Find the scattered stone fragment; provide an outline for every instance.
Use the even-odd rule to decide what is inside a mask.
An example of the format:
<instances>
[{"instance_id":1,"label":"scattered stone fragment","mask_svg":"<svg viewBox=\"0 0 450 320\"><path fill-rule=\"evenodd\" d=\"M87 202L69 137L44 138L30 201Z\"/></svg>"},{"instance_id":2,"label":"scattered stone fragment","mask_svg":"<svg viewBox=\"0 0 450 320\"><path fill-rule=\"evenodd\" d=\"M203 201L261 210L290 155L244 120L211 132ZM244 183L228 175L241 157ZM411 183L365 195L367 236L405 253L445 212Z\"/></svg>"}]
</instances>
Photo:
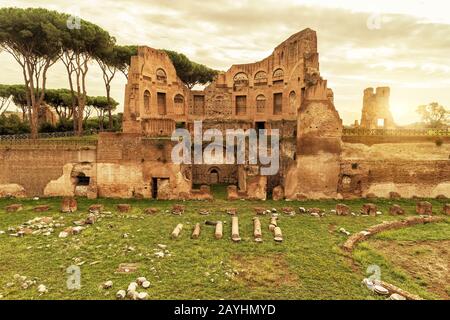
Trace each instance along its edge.
<instances>
[{"instance_id":1,"label":"scattered stone fragment","mask_svg":"<svg viewBox=\"0 0 450 320\"><path fill-rule=\"evenodd\" d=\"M103 283L103 289L109 289L113 287L113 281L105 281L107 282Z\"/></svg>"},{"instance_id":2,"label":"scattered stone fragment","mask_svg":"<svg viewBox=\"0 0 450 320\"><path fill-rule=\"evenodd\" d=\"M94 204L89 207L89 212L99 214L97 213L102 213L102 212L104 208L104 206L100 204Z\"/></svg>"},{"instance_id":3,"label":"scattered stone fragment","mask_svg":"<svg viewBox=\"0 0 450 320\"><path fill-rule=\"evenodd\" d=\"M364 204L361 211L361 214L365 215L376 216L378 210L376 205L372 203L366 203L368 204Z\"/></svg>"},{"instance_id":4,"label":"scattered stone fragment","mask_svg":"<svg viewBox=\"0 0 450 320\"><path fill-rule=\"evenodd\" d=\"M32 209L36 212L44 212L49 210L51 208L47 205L39 205L33 208L35 209Z\"/></svg>"},{"instance_id":5,"label":"scattered stone fragment","mask_svg":"<svg viewBox=\"0 0 450 320\"><path fill-rule=\"evenodd\" d=\"M148 281L144 281L141 286L145 289L149 288L150 286L150 282Z\"/></svg>"},{"instance_id":6,"label":"scattered stone fragment","mask_svg":"<svg viewBox=\"0 0 450 320\"><path fill-rule=\"evenodd\" d=\"M39 285L37 289L38 293L43 294L47 293L48 291L48 290L45 285L41 284L42 285Z\"/></svg>"},{"instance_id":7,"label":"scattered stone fragment","mask_svg":"<svg viewBox=\"0 0 450 320\"><path fill-rule=\"evenodd\" d=\"M352 235L351 234L351 233L346 230L347 229L341 228L340 227L339 232L340 232L348 236Z\"/></svg>"},{"instance_id":8,"label":"scattered stone fragment","mask_svg":"<svg viewBox=\"0 0 450 320\"><path fill-rule=\"evenodd\" d=\"M126 291L124 290L119 290L116 294L116 298L119 299L125 299L126 295Z\"/></svg>"},{"instance_id":9,"label":"scattered stone fragment","mask_svg":"<svg viewBox=\"0 0 450 320\"><path fill-rule=\"evenodd\" d=\"M283 240L282 232L280 227L276 227L274 230L274 240L277 242L282 242Z\"/></svg>"},{"instance_id":10,"label":"scattered stone fragment","mask_svg":"<svg viewBox=\"0 0 450 320\"><path fill-rule=\"evenodd\" d=\"M93 213L89 213L89 214L85 221L84 220L84 224L90 225L95 224L95 223L97 219L97 218L96 214Z\"/></svg>"},{"instance_id":11,"label":"scattered stone fragment","mask_svg":"<svg viewBox=\"0 0 450 320\"><path fill-rule=\"evenodd\" d=\"M441 194L439 195L437 195L436 198L438 200L444 200L448 199L445 195Z\"/></svg>"},{"instance_id":12,"label":"scattered stone fragment","mask_svg":"<svg viewBox=\"0 0 450 320\"><path fill-rule=\"evenodd\" d=\"M321 216L319 213L313 212L309 214L312 216L318 218L322 217Z\"/></svg>"},{"instance_id":13,"label":"scattered stone fragment","mask_svg":"<svg viewBox=\"0 0 450 320\"><path fill-rule=\"evenodd\" d=\"M137 299L140 300L147 300L148 298L148 293L144 292L140 292L139 294L138 292Z\"/></svg>"},{"instance_id":14,"label":"scattered stone fragment","mask_svg":"<svg viewBox=\"0 0 450 320\"><path fill-rule=\"evenodd\" d=\"M388 290L380 285L376 285L373 287L373 291L378 294L381 295L389 295L389 290Z\"/></svg>"},{"instance_id":15,"label":"scattered stone fragment","mask_svg":"<svg viewBox=\"0 0 450 320\"><path fill-rule=\"evenodd\" d=\"M307 212L306 208L302 207L299 207L299 213L306 213Z\"/></svg>"},{"instance_id":16,"label":"scattered stone fragment","mask_svg":"<svg viewBox=\"0 0 450 320\"><path fill-rule=\"evenodd\" d=\"M210 213L208 210L204 209L200 209L199 212L200 215L209 215Z\"/></svg>"},{"instance_id":17,"label":"scattered stone fragment","mask_svg":"<svg viewBox=\"0 0 450 320\"><path fill-rule=\"evenodd\" d=\"M128 293L130 291L136 291L138 287L138 284L135 282L131 282L128 287L127 289Z\"/></svg>"},{"instance_id":18,"label":"scattered stone fragment","mask_svg":"<svg viewBox=\"0 0 450 320\"><path fill-rule=\"evenodd\" d=\"M183 224L178 224L173 231L171 235L173 239L178 238L183 228Z\"/></svg>"},{"instance_id":19,"label":"scattered stone fragment","mask_svg":"<svg viewBox=\"0 0 450 320\"><path fill-rule=\"evenodd\" d=\"M399 294L395 293L393 294L388 298L386 299L389 300L395 300L399 301L408 300L403 296Z\"/></svg>"},{"instance_id":20,"label":"scattered stone fragment","mask_svg":"<svg viewBox=\"0 0 450 320\"><path fill-rule=\"evenodd\" d=\"M269 229L269 231L273 232L276 227L277 227L277 223L278 217L274 217L274 216L270 218Z\"/></svg>"},{"instance_id":21,"label":"scattered stone fragment","mask_svg":"<svg viewBox=\"0 0 450 320\"><path fill-rule=\"evenodd\" d=\"M285 215L286 214L290 216L295 216L295 210L291 207L284 207L283 209L282 207L282 211Z\"/></svg>"},{"instance_id":22,"label":"scattered stone fragment","mask_svg":"<svg viewBox=\"0 0 450 320\"><path fill-rule=\"evenodd\" d=\"M200 223L197 223L194 228L191 238L194 239L198 239L200 235L201 230Z\"/></svg>"},{"instance_id":23,"label":"scattered stone fragment","mask_svg":"<svg viewBox=\"0 0 450 320\"><path fill-rule=\"evenodd\" d=\"M158 251L157 253L156 251L154 255L158 258L163 258L165 255L166 254L162 251Z\"/></svg>"},{"instance_id":24,"label":"scattered stone fragment","mask_svg":"<svg viewBox=\"0 0 450 320\"><path fill-rule=\"evenodd\" d=\"M130 211L131 209L131 205L127 204L117 204L117 206L116 206L118 211L122 213L126 213Z\"/></svg>"},{"instance_id":25,"label":"scattered stone fragment","mask_svg":"<svg viewBox=\"0 0 450 320\"><path fill-rule=\"evenodd\" d=\"M381 211L377 211L376 213L377 217L378 215L382 215L383 213Z\"/></svg>"},{"instance_id":26,"label":"scattered stone fragment","mask_svg":"<svg viewBox=\"0 0 450 320\"><path fill-rule=\"evenodd\" d=\"M254 219L253 217L254 227L254 238L256 242L262 242L262 236L261 223L259 219L260 218L255 217Z\"/></svg>"},{"instance_id":27,"label":"scattered stone fragment","mask_svg":"<svg viewBox=\"0 0 450 320\"><path fill-rule=\"evenodd\" d=\"M172 214L178 215L182 215L185 211L185 207L184 205L176 204L174 206L173 204L172 210Z\"/></svg>"},{"instance_id":28,"label":"scattered stone fragment","mask_svg":"<svg viewBox=\"0 0 450 320\"><path fill-rule=\"evenodd\" d=\"M123 263L119 265L118 268L117 272L120 273L133 273L137 271L138 267L138 265L134 263Z\"/></svg>"},{"instance_id":29,"label":"scattered stone fragment","mask_svg":"<svg viewBox=\"0 0 450 320\"><path fill-rule=\"evenodd\" d=\"M219 240L222 239L223 235L223 223L220 221L219 220L216 224L215 233L215 239Z\"/></svg>"},{"instance_id":30,"label":"scattered stone fragment","mask_svg":"<svg viewBox=\"0 0 450 320\"><path fill-rule=\"evenodd\" d=\"M23 210L23 205L19 204L13 204L9 205L5 208L6 212L10 213L13 212L18 212Z\"/></svg>"},{"instance_id":31,"label":"scattered stone fragment","mask_svg":"<svg viewBox=\"0 0 450 320\"><path fill-rule=\"evenodd\" d=\"M159 248L164 250L167 249L167 245L161 244L157 244L157 245Z\"/></svg>"},{"instance_id":32,"label":"scattered stone fragment","mask_svg":"<svg viewBox=\"0 0 450 320\"><path fill-rule=\"evenodd\" d=\"M62 199L61 206L61 212L66 213L71 213L77 211L77 200L71 197L66 197Z\"/></svg>"},{"instance_id":33,"label":"scattered stone fragment","mask_svg":"<svg viewBox=\"0 0 450 320\"><path fill-rule=\"evenodd\" d=\"M397 205L392 205L389 210L389 213L392 215L404 215L405 213L405 211L401 206Z\"/></svg>"},{"instance_id":34,"label":"scattered stone fragment","mask_svg":"<svg viewBox=\"0 0 450 320\"><path fill-rule=\"evenodd\" d=\"M255 207L254 210L257 216L258 215L265 215L266 213L266 209L261 207Z\"/></svg>"},{"instance_id":35,"label":"scattered stone fragment","mask_svg":"<svg viewBox=\"0 0 450 320\"><path fill-rule=\"evenodd\" d=\"M336 207L336 214L339 216L346 216L350 214L350 207L344 204L337 204Z\"/></svg>"},{"instance_id":36,"label":"scattered stone fragment","mask_svg":"<svg viewBox=\"0 0 450 320\"><path fill-rule=\"evenodd\" d=\"M143 283L147 281L148 280L144 277L139 277L136 279L136 283L140 286L142 286Z\"/></svg>"},{"instance_id":37,"label":"scattered stone fragment","mask_svg":"<svg viewBox=\"0 0 450 320\"><path fill-rule=\"evenodd\" d=\"M311 208L306 211L311 214L311 213L315 213L320 215L323 211L322 209L318 208Z\"/></svg>"},{"instance_id":38,"label":"scattered stone fragment","mask_svg":"<svg viewBox=\"0 0 450 320\"><path fill-rule=\"evenodd\" d=\"M236 215L237 213L237 209L235 208L228 208L227 210L226 208L226 213L230 215Z\"/></svg>"},{"instance_id":39,"label":"scattered stone fragment","mask_svg":"<svg viewBox=\"0 0 450 320\"><path fill-rule=\"evenodd\" d=\"M276 213L277 211L277 209L276 208L272 208L271 211L272 213Z\"/></svg>"},{"instance_id":40,"label":"scattered stone fragment","mask_svg":"<svg viewBox=\"0 0 450 320\"><path fill-rule=\"evenodd\" d=\"M132 300L137 300L138 294L136 291L127 291L127 297Z\"/></svg>"},{"instance_id":41,"label":"scattered stone fragment","mask_svg":"<svg viewBox=\"0 0 450 320\"><path fill-rule=\"evenodd\" d=\"M239 233L239 226L238 217L236 216L232 216L232 237L231 235L232 241L236 242L240 242L241 240Z\"/></svg>"},{"instance_id":42,"label":"scattered stone fragment","mask_svg":"<svg viewBox=\"0 0 450 320\"><path fill-rule=\"evenodd\" d=\"M150 207L152 208L146 208L144 211L145 214L149 215L153 215L157 213L158 213L159 210L156 208Z\"/></svg>"},{"instance_id":43,"label":"scattered stone fragment","mask_svg":"<svg viewBox=\"0 0 450 320\"><path fill-rule=\"evenodd\" d=\"M420 215L432 215L432 204L429 202L425 201L421 201L416 204L416 213Z\"/></svg>"}]
</instances>

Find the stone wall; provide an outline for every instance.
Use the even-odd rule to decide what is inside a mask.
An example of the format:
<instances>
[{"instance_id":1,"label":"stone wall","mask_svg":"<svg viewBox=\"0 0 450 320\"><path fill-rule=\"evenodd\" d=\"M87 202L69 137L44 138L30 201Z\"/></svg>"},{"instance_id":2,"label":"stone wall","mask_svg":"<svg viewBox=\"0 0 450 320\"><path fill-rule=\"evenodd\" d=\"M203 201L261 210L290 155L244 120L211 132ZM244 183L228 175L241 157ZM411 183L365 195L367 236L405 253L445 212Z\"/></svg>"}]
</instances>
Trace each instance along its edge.
<instances>
[{"instance_id":1,"label":"stone wall","mask_svg":"<svg viewBox=\"0 0 450 320\"><path fill-rule=\"evenodd\" d=\"M437 146L433 143L402 143L380 144L369 146L361 144L355 144L345 143L343 149L339 185L339 193L346 198L364 197L370 195L381 197L389 197L390 193L394 192L405 198L420 197L435 197L439 195L450 197L450 144Z\"/></svg>"},{"instance_id":2,"label":"stone wall","mask_svg":"<svg viewBox=\"0 0 450 320\"><path fill-rule=\"evenodd\" d=\"M86 146L70 144L53 143L50 141L46 143L23 144L19 143L5 144L0 144L0 189L4 186L10 184L15 184L23 188L26 196L30 197L35 196L69 195L74 195L77 182L77 175L73 170L78 163L92 164L96 162L96 150L95 146Z\"/></svg>"},{"instance_id":3,"label":"stone wall","mask_svg":"<svg viewBox=\"0 0 450 320\"><path fill-rule=\"evenodd\" d=\"M377 87L374 93L374 88L368 88L364 90L363 106L362 111L362 116L360 124L360 128L370 129L383 128L390 129L396 127L390 109L389 101L390 95L390 87Z\"/></svg>"}]
</instances>

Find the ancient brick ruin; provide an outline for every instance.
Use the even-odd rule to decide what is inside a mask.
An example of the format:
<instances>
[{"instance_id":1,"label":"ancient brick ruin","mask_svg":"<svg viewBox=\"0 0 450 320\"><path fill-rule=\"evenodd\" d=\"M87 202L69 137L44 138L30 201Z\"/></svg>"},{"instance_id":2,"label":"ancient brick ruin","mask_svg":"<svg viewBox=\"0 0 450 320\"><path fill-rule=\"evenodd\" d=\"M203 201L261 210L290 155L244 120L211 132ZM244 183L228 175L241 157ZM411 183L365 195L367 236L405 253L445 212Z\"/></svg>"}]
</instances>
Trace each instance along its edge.
<instances>
[{"instance_id":1,"label":"ancient brick ruin","mask_svg":"<svg viewBox=\"0 0 450 320\"><path fill-rule=\"evenodd\" d=\"M393 191L403 197L421 196L425 197L450 196L449 143L438 147L432 142L407 142L385 143L344 142L342 137L343 125L335 106L333 93L320 74L316 32L306 28L280 44L269 57L255 63L234 65L201 91L189 89L177 76L174 66L165 52L147 47L139 47L137 56L133 57L126 87L122 133L101 133L97 142L59 142L45 141L11 144L0 144L0 196L70 196L134 198L181 199L207 200L212 198L210 186L216 184L232 185L228 189L230 199L265 199L272 193L279 199L355 198L371 195L386 197ZM185 128L192 132L195 120L203 120L203 129L254 129L280 130L280 169L276 175L263 176L258 173L260 165L242 164L174 164L171 160L171 150L175 143L169 140L174 128ZM395 126L389 107L389 88L378 88L374 94L372 88L365 91L361 128L378 128L382 118L384 129Z\"/></svg>"}]
</instances>

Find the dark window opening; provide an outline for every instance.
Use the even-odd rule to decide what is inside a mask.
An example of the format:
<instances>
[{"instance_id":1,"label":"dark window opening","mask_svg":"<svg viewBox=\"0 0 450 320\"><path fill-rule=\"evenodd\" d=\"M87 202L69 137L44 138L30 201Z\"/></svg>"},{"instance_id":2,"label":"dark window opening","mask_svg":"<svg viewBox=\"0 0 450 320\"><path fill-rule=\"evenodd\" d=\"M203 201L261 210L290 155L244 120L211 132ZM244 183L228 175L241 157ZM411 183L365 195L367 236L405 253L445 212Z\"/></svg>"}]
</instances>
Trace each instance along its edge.
<instances>
[{"instance_id":1,"label":"dark window opening","mask_svg":"<svg viewBox=\"0 0 450 320\"><path fill-rule=\"evenodd\" d=\"M157 98L158 110L159 115L166 115L166 95L167 94L158 92L157 94Z\"/></svg>"},{"instance_id":2,"label":"dark window opening","mask_svg":"<svg viewBox=\"0 0 450 320\"><path fill-rule=\"evenodd\" d=\"M273 113L274 115L278 115L282 114L282 93L276 93L274 94L273 107Z\"/></svg>"},{"instance_id":3,"label":"dark window opening","mask_svg":"<svg viewBox=\"0 0 450 320\"><path fill-rule=\"evenodd\" d=\"M352 169L355 169L353 170L358 169L358 164L356 163L352 163Z\"/></svg>"},{"instance_id":4,"label":"dark window opening","mask_svg":"<svg viewBox=\"0 0 450 320\"><path fill-rule=\"evenodd\" d=\"M259 130L264 130L265 128L265 122L261 121L262 122L255 122L255 129L257 130L257 134L259 134Z\"/></svg>"},{"instance_id":5,"label":"dark window opening","mask_svg":"<svg viewBox=\"0 0 450 320\"><path fill-rule=\"evenodd\" d=\"M83 175L78 175L77 178L77 186L89 186L90 181L90 177L86 176L82 174Z\"/></svg>"},{"instance_id":6,"label":"dark window opening","mask_svg":"<svg viewBox=\"0 0 450 320\"><path fill-rule=\"evenodd\" d=\"M156 178L152 178L152 187L151 185L152 189L151 188L152 192L152 197L153 199L157 199L158 191L158 179Z\"/></svg>"}]
</instances>

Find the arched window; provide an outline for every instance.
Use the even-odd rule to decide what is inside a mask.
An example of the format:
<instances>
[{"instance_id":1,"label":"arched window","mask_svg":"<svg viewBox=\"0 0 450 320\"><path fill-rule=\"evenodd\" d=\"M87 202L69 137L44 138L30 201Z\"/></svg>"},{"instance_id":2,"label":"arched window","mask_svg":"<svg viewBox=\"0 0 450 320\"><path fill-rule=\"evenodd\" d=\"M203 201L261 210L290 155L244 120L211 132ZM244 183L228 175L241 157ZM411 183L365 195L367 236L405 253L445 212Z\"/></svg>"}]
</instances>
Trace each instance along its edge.
<instances>
[{"instance_id":1,"label":"arched window","mask_svg":"<svg viewBox=\"0 0 450 320\"><path fill-rule=\"evenodd\" d=\"M150 112L150 92L147 90L145 90L144 95L144 108L146 112Z\"/></svg>"},{"instance_id":2,"label":"arched window","mask_svg":"<svg viewBox=\"0 0 450 320\"><path fill-rule=\"evenodd\" d=\"M248 76L244 72L240 72L236 74L233 79L234 83L234 88L235 90L243 87L247 87L249 83Z\"/></svg>"},{"instance_id":3,"label":"arched window","mask_svg":"<svg viewBox=\"0 0 450 320\"><path fill-rule=\"evenodd\" d=\"M261 94L256 97L256 103L257 113L264 113L265 111L266 104L266 100L265 96Z\"/></svg>"},{"instance_id":4,"label":"arched window","mask_svg":"<svg viewBox=\"0 0 450 320\"><path fill-rule=\"evenodd\" d=\"M179 94L176 94L174 98L175 112L178 114L184 114L184 99L183 95Z\"/></svg>"},{"instance_id":5,"label":"arched window","mask_svg":"<svg viewBox=\"0 0 450 320\"><path fill-rule=\"evenodd\" d=\"M157 68L156 74L156 78L159 83L166 83L167 81L167 77L166 73L163 69L159 68L158 70Z\"/></svg>"},{"instance_id":6,"label":"arched window","mask_svg":"<svg viewBox=\"0 0 450 320\"><path fill-rule=\"evenodd\" d=\"M282 83L284 79L284 71L280 68L279 68L275 70L273 74L273 83Z\"/></svg>"},{"instance_id":7,"label":"arched window","mask_svg":"<svg viewBox=\"0 0 450 320\"><path fill-rule=\"evenodd\" d=\"M254 79L254 85L258 86L259 85L266 85L267 83L267 73L264 71L260 71L256 73Z\"/></svg>"}]
</instances>

